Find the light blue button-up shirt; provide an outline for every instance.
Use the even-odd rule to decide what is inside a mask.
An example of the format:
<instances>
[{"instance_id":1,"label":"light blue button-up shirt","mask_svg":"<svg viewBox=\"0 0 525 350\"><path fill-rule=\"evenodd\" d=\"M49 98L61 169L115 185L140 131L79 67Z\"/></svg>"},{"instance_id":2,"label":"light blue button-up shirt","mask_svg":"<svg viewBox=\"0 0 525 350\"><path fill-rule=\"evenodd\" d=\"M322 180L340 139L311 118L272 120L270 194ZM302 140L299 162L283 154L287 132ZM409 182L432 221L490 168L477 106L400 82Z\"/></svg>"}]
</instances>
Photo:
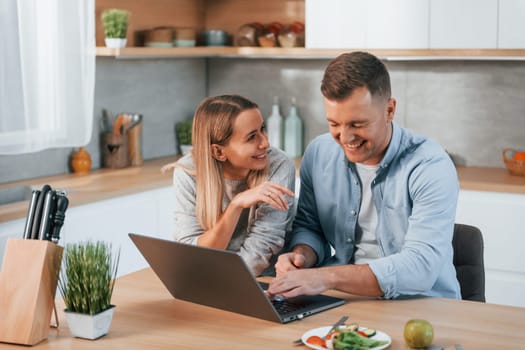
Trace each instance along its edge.
<instances>
[{"instance_id":1,"label":"light blue button-up shirt","mask_svg":"<svg viewBox=\"0 0 525 350\"><path fill-rule=\"evenodd\" d=\"M453 264L452 239L459 186L455 168L449 157L440 145L426 138L415 135L393 123L392 138L371 186L373 199L378 216L376 235L383 256L368 263L387 299L413 295L439 296L460 299L460 289ZM298 209L289 245L306 244L313 248L318 257L317 266L335 265L352 263L355 246L355 235L361 199L361 184L354 164L347 160L342 149L328 133L313 140L308 146L302 159L300 174L301 182ZM330 245L335 249L335 254L331 255Z\"/></svg>"}]
</instances>

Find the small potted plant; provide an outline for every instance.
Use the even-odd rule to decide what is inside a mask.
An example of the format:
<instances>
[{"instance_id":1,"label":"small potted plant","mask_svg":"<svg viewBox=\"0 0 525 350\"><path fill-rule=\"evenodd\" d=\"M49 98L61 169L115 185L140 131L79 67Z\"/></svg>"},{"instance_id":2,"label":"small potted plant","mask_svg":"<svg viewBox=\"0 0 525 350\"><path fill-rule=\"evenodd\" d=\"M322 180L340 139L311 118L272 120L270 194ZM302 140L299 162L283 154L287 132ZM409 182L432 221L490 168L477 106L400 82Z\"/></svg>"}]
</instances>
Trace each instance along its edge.
<instances>
[{"instance_id":1,"label":"small potted plant","mask_svg":"<svg viewBox=\"0 0 525 350\"><path fill-rule=\"evenodd\" d=\"M177 122L175 128L178 142L182 155L186 155L190 150L192 146L192 129L193 119Z\"/></svg>"},{"instance_id":2,"label":"small potted plant","mask_svg":"<svg viewBox=\"0 0 525 350\"><path fill-rule=\"evenodd\" d=\"M122 48L126 46L126 36L128 24L128 20L130 13L129 11L121 9L107 9L102 12L101 19L103 24L105 36L105 43L108 48Z\"/></svg>"},{"instance_id":3,"label":"small potted plant","mask_svg":"<svg viewBox=\"0 0 525 350\"><path fill-rule=\"evenodd\" d=\"M73 336L88 339L96 339L108 333L115 307L110 302L114 286L119 260L120 252L113 254L111 244L100 242L89 242L72 243L66 246L58 285L66 307L65 312L68 325Z\"/></svg>"}]
</instances>

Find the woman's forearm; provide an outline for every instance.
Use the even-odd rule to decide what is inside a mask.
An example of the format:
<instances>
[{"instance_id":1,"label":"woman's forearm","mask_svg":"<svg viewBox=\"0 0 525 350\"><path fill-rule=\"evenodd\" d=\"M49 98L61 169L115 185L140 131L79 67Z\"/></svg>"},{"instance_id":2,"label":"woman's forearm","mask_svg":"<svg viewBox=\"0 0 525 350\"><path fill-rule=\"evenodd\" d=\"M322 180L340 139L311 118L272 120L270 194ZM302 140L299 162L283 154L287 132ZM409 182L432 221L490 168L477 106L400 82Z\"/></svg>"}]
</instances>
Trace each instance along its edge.
<instances>
[{"instance_id":1,"label":"woman's forearm","mask_svg":"<svg viewBox=\"0 0 525 350\"><path fill-rule=\"evenodd\" d=\"M242 207L238 206L232 201L220 217L216 224L198 237L197 242L198 245L208 247L220 249L226 249L230 241L243 209Z\"/></svg>"}]
</instances>

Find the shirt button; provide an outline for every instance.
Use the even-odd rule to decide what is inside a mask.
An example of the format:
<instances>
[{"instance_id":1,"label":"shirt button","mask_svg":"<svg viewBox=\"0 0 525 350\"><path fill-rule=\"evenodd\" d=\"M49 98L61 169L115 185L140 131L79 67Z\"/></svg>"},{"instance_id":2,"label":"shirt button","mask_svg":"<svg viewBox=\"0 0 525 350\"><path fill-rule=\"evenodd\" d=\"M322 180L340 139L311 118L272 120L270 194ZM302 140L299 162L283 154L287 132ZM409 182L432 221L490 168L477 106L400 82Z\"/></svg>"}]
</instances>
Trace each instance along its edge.
<instances>
[{"instance_id":1,"label":"shirt button","mask_svg":"<svg viewBox=\"0 0 525 350\"><path fill-rule=\"evenodd\" d=\"M347 241L349 243L353 242L352 241L352 239L351 238L347 238L346 242Z\"/></svg>"},{"instance_id":2,"label":"shirt button","mask_svg":"<svg viewBox=\"0 0 525 350\"><path fill-rule=\"evenodd\" d=\"M356 179L354 182L355 185L358 185L358 181Z\"/></svg>"},{"instance_id":3,"label":"shirt button","mask_svg":"<svg viewBox=\"0 0 525 350\"><path fill-rule=\"evenodd\" d=\"M352 210L351 209L351 213L350 211L351 215L355 216L356 215L356 211Z\"/></svg>"}]
</instances>

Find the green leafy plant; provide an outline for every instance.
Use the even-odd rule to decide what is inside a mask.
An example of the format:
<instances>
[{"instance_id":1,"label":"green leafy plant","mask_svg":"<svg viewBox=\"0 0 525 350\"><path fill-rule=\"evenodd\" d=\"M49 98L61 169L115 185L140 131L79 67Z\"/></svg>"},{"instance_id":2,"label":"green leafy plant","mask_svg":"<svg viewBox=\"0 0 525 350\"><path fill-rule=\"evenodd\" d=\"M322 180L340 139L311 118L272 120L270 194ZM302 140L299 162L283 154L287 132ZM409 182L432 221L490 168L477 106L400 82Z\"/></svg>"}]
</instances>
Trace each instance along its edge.
<instances>
[{"instance_id":1,"label":"green leafy plant","mask_svg":"<svg viewBox=\"0 0 525 350\"><path fill-rule=\"evenodd\" d=\"M176 132L179 145L191 145L192 143L192 127L193 121L194 120L191 119L182 121L176 123Z\"/></svg>"},{"instance_id":2,"label":"green leafy plant","mask_svg":"<svg viewBox=\"0 0 525 350\"><path fill-rule=\"evenodd\" d=\"M107 9L102 12L101 19L104 27L105 37L108 38L125 38L127 30L128 24L128 20L130 13L129 11L120 9Z\"/></svg>"},{"instance_id":3,"label":"green leafy plant","mask_svg":"<svg viewBox=\"0 0 525 350\"><path fill-rule=\"evenodd\" d=\"M111 244L100 242L87 242L68 244L66 247L58 285L66 306L67 311L85 314L94 315L108 309L111 305L110 301L113 291L120 255L120 249L115 256L112 252L112 248Z\"/></svg>"}]
</instances>

